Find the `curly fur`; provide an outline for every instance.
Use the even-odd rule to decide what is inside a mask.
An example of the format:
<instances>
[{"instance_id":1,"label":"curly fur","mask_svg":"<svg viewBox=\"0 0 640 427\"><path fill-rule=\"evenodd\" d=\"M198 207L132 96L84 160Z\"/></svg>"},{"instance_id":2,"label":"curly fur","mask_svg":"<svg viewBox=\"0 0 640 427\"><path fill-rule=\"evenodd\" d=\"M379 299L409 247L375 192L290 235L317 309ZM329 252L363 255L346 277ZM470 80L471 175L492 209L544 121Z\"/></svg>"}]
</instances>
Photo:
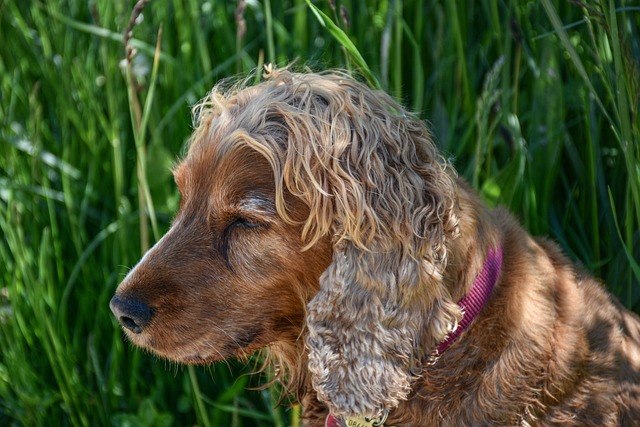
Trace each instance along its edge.
<instances>
[{"instance_id":1,"label":"curly fur","mask_svg":"<svg viewBox=\"0 0 640 427\"><path fill-rule=\"evenodd\" d=\"M217 87L195 108L196 126L186 157L174 171L182 196L181 208L169 233L158 242L121 284L111 305L134 342L168 358L187 363L206 363L266 348L277 367L275 375L303 403L305 425L322 426L328 412L343 416L389 417L389 423L400 425L588 425L632 425L640 416L640 321L608 296L592 280L576 271L551 243L531 239L504 210L489 211L438 154L426 126L387 95L370 89L341 72L299 73L283 70L267 72L266 81L252 87L243 83L229 88ZM465 333L434 364L430 357L434 348L455 328L463 313L455 302L467 293L489 250L499 244L506 254L502 273L491 301ZM136 333L123 317L136 318L141 303L153 313ZM133 315L125 311L135 301Z\"/></svg>"}]
</instances>

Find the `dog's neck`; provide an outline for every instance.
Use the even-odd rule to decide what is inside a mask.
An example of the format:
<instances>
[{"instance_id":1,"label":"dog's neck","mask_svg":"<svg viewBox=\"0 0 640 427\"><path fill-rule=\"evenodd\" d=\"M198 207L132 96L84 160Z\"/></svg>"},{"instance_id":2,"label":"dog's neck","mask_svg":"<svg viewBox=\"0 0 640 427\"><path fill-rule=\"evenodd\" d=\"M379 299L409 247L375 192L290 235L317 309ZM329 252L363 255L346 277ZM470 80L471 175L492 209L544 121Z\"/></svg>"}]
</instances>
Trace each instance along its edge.
<instances>
[{"instance_id":1,"label":"dog's neck","mask_svg":"<svg viewBox=\"0 0 640 427\"><path fill-rule=\"evenodd\" d=\"M484 263L479 273L473 282L472 288L458 303L463 314L463 318L456 327L454 331L441 341L436 350L438 355L442 354L470 325L488 301L491 295L500 274L502 263L502 247L499 246L495 249L489 249Z\"/></svg>"}]
</instances>

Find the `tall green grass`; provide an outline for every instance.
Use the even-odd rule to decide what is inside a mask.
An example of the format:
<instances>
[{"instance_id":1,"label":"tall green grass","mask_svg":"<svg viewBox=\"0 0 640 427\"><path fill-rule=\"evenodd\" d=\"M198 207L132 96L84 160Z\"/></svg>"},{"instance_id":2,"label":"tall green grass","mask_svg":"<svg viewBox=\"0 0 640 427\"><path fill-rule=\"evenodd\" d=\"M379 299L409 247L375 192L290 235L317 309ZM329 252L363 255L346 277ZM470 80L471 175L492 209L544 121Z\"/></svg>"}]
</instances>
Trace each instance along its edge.
<instances>
[{"instance_id":1,"label":"tall green grass","mask_svg":"<svg viewBox=\"0 0 640 427\"><path fill-rule=\"evenodd\" d=\"M277 398L271 391L245 391L261 380L241 374L251 371L254 361L235 361L206 368L184 368L158 359L127 344L109 311L108 302L118 282L143 253L167 228L179 201L169 170L191 130L190 107L220 78L246 73L266 62L347 68L389 92L429 121L439 145L489 204L509 206L533 234L547 234L559 242L570 256L604 281L626 306L640 311L640 140L639 107L640 8L631 1L585 1L498 2L410 0L318 2L306 0L247 2L193 0L148 2L137 21L130 44L138 53L127 67L122 36L134 8L134 2L62 0L32 1L0 0L0 385L0 425L223 426L296 425L297 412L286 407L274 408Z\"/></svg>"}]
</instances>

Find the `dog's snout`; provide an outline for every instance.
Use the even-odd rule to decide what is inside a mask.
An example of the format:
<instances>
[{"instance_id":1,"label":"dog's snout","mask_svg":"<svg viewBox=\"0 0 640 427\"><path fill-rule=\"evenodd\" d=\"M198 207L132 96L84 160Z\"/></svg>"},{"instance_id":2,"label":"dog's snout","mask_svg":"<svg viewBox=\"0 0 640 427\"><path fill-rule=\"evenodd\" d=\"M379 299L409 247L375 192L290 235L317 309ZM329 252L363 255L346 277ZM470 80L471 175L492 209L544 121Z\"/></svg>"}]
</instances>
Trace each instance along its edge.
<instances>
[{"instance_id":1,"label":"dog's snout","mask_svg":"<svg viewBox=\"0 0 640 427\"><path fill-rule=\"evenodd\" d=\"M109 305L111 310L121 325L133 332L137 334L141 333L152 317L152 310L145 304L135 299L126 298L122 298L117 295L115 295L111 300Z\"/></svg>"}]
</instances>

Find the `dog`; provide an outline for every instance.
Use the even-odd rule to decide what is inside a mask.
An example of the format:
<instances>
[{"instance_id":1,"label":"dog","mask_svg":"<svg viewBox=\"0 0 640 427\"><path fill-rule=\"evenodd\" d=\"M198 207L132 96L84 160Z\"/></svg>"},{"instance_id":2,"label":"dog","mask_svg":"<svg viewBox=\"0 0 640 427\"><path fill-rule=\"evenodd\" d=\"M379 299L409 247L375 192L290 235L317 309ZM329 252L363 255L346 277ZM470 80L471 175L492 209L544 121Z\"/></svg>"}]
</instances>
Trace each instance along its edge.
<instances>
[{"instance_id":1,"label":"dog","mask_svg":"<svg viewBox=\"0 0 640 427\"><path fill-rule=\"evenodd\" d=\"M259 85L218 86L193 110L196 124L186 155L173 171L181 197L180 207L170 229L126 276L109 305L130 341L164 358L187 364L207 364L264 350L274 366L274 378L302 405L302 425L431 426L640 426L640 319L603 290L602 285L571 263L551 241L530 237L504 208L490 210L439 153L425 124L386 94L370 88L343 72L303 73L270 68Z\"/></svg>"}]
</instances>

